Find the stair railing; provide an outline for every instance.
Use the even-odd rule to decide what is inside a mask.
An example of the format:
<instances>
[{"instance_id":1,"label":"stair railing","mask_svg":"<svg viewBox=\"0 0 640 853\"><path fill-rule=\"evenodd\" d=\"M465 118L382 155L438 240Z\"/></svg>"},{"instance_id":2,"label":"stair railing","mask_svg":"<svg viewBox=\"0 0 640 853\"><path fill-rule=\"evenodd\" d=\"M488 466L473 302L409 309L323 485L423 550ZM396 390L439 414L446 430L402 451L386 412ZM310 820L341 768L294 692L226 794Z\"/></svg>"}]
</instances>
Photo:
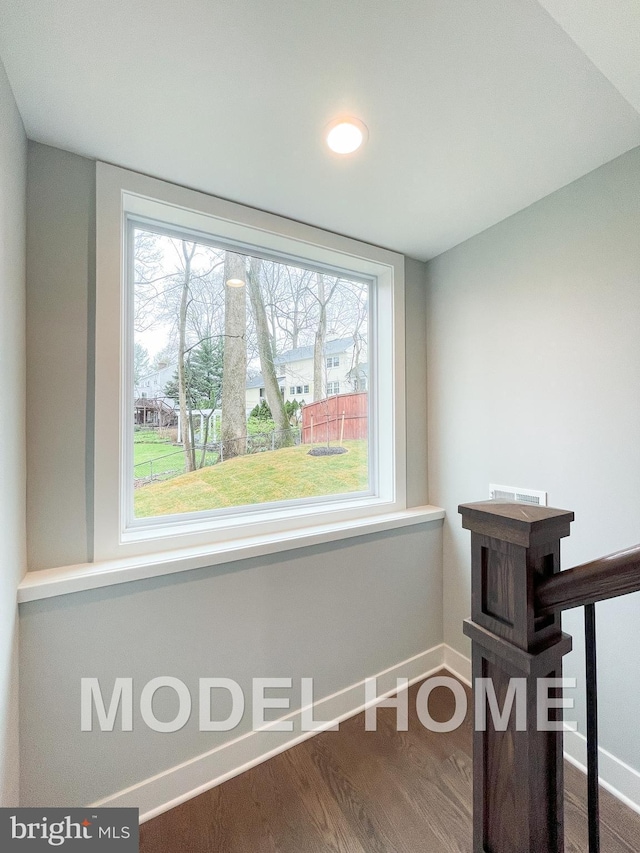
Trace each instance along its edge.
<instances>
[{"instance_id":1,"label":"stair railing","mask_svg":"<svg viewBox=\"0 0 640 853\"><path fill-rule=\"evenodd\" d=\"M517 714L511 713L507 723L496 726L485 701L483 730L474 729L474 853L564 853L564 799L562 709L552 706L542 725L538 715L541 684L551 700L561 698L561 688L550 686L548 679L562 678L562 658L572 647L571 637L562 632L560 614L564 609L585 606L589 846L590 853L599 853L599 823L596 642L595 602L640 590L640 545L560 573L560 540L569 535L573 512L527 504L490 501L459 506L463 526L471 531L472 591L472 614L463 629L472 642L473 686L481 679L489 681L501 709L513 698L511 679L518 679L526 695L525 725L518 724Z\"/></svg>"}]
</instances>

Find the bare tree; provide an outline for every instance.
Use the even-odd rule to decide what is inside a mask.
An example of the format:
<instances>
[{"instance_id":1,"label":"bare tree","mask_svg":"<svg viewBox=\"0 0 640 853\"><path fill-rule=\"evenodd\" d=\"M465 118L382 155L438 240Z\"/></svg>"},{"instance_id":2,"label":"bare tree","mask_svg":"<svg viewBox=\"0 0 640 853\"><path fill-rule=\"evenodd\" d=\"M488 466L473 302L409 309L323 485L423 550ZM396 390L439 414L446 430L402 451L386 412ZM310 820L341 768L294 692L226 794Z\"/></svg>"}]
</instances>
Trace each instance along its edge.
<instances>
[{"instance_id":1,"label":"bare tree","mask_svg":"<svg viewBox=\"0 0 640 853\"><path fill-rule=\"evenodd\" d=\"M335 278L327 295L325 284L325 276L321 273L316 273L316 291L314 295L319 305L319 317L315 335L314 346L313 372L314 392L314 401L323 400L326 395L325 372L325 350L327 330L327 306L337 287L339 279Z\"/></svg>"},{"instance_id":2,"label":"bare tree","mask_svg":"<svg viewBox=\"0 0 640 853\"><path fill-rule=\"evenodd\" d=\"M285 411L284 402L280 389L274 361L274 355L265 306L260 286L260 275L262 264L260 259L250 258L248 281L250 298L257 335L258 350L267 401L279 436L278 442L280 446L289 446L294 443L288 416Z\"/></svg>"},{"instance_id":3,"label":"bare tree","mask_svg":"<svg viewBox=\"0 0 640 853\"><path fill-rule=\"evenodd\" d=\"M246 377L247 367L246 344L246 286L236 287L226 285L225 290L225 340L223 370L221 433L224 460L244 454L246 450ZM246 282L246 261L245 256L226 251L224 274L225 282L234 279Z\"/></svg>"},{"instance_id":4,"label":"bare tree","mask_svg":"<svg viewBox=\"0 0 640 853\"><path fill-rule=\"evenodd\" d=\"M192 260L196 249L196 244L182 241L182 251L184 259L184 273L179 310L178 333L178 363L177 367L178 379L178 393L183 447L185 458L185 471L190 472L196 469L195 452L192 439L192 422L190 406L188 399L185 357L187 349L186 335Z\"/></svg>"},{"instance_id":5,"label":"bare tree","mask_svg":"<svg viewBox=\"0 0 640 853\"><path fill-rule=\"evenodd\" d=\"M283 295L277 303L275 316L280 330L284 333L286 342L293 350L301 345L301 339L312 335L314 310L316 306L316 301L310 291L310 284L316 274L311 271L284 265L284 282Z\"/></svg>"}]
</instances>

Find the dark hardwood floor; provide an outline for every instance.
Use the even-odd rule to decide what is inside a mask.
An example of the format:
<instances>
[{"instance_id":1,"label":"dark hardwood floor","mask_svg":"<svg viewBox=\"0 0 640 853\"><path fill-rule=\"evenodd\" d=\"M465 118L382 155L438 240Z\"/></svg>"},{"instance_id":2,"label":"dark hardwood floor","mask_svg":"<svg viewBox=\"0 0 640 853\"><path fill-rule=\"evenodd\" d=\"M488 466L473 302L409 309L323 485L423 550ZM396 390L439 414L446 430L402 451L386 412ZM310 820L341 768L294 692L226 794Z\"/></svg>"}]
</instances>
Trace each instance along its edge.
<instances>
[{"instance_id":1,"label":"dark hardwood floor","mask_svg":"<svg viewBox=\"0 0 640 853\"><path fill-rule=\"evenodd\" d=\"M435 734L424 729L415 713L415 698L419 685L410 688L409 732L396 732L394 709L378 709L378 732L365 732L363 714L342 723L339 732L324 732L141 826L141 853L376 853L471 853L471 721L452 734ZM640 817L602 790L602 853L637 853L640 849ZM586 806L586 779L580 772L566 764L566 853L587 853ZM449 690L437 688L431 695L430 710L435 719L448 720L452 713L452 698Z\"/></svg>"}]
</instances>

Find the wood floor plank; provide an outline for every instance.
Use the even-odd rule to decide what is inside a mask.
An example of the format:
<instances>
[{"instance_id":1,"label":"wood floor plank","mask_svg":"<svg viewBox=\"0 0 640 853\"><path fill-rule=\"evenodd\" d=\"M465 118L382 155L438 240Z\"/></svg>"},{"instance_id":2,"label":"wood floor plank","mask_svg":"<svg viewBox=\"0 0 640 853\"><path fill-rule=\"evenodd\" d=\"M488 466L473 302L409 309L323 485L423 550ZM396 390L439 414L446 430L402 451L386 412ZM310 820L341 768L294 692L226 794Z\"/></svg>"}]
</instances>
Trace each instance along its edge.
<instances>
[{"instance_id":1,"label":"wood floor plank","mask_svg":"<svg viewBox=\"0 0 640 853\"><path fill-rule=\"evenodd\" d=\"M292 749L283 754L283 758L289 764L292 776L300 787L304 805L325 842L327 853L367 853L353 833L346 818L337 801L326 795L322 778L312 758L310 745L305 744L305 749Z\"/></svg>"},{"instance_id":2,"label":"wood floor plank","mask_svg":"<svg viewBox=\"0 0 640 853\"><path fill-rule=\"evenodd\" d=\"M324 732L141 826L141 853L470 853L472 846L471 703L465 724L453 732L439 735L422 727L415 708L419 684L409 689L409 731L396 731L396 711L390 707L377 709L377 732L366 732L363 713L342 723L338 732ZM638 853L640 849L640 817L602 789L601 794L602 853ZM587 852L586 781L582 773L566 764L566 853ZM438 721L448 720L453 712L452 692L436 687L429 702L430 713Z\"/></svg>"},{"instance_id":3,"label":"wood floor plank","mask_svg":"<svg viewBox=\"0 0 640 853\"><path fill-rule=\"evenodd\" d=\"M601 847L602 853L637 853L640 848L640 817L602 788L600 788L600 815ZM586 799L587 795L586 777L573 766L565 762L565 823L566 853L582 853L588 849L588 825Z\"/></svg>"},{"instance_id":4,"label":"wood floor plank","mask_svg":"<svg viewBox=\"0 0 640 853\"><path fill-rule=\"evenodd\" d=\"M423 728L410 728L408 732L396 732L394 719L380 715L377 732L366 732L360 727L352 726L349 739L350 746L366 756L368 767L376 765L384 777L395 784L402 791L412 812L418 816L423 827L427 826L434 837L435 848L444 853L468 853L470 846L469 828L471 816L470 805L471 790L470 759L456 752L456 761L447 749L437 756L431 745L432 733Z\"/></svg>"}]
</instances>

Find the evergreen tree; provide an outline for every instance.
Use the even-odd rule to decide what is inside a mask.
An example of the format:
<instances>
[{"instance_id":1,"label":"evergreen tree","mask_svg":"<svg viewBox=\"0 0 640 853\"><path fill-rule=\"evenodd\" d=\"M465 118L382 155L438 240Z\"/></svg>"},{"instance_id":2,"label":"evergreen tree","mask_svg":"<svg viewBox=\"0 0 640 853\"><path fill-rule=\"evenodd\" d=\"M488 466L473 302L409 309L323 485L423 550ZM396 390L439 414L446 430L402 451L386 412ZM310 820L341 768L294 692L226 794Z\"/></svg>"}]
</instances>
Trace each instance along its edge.
<instances>
[{"instance_id":1,"label":"evergreen tree","mask_svg":"<svg viewBox=\"0 0 640 853\"><path fill-rule=\"evenodd\" d=\"M192 351L185 364L185 383L189 408L217 408L221 405L224 344L222 338L214 341L208 340L203 341ZM165 395L173 399L178 399L178 375L176 370L172 379L166 385L164 391Z\"/></svg>"},{"instance_id":2,"label":"evergreen tree","mask_svg":"<svg viewBox=\"0 0 640 853\"><path fill-rule=\"evenodd\" d=\"M150 372L150 360L148 351L140 342L136 342L134 346L134 383L137 384L140 382L141 378Z\"/></svg>"},{"instance_id":3,"label":"evergreen tree","mask_svg":"<svg viewBox=\"0 0 640 853\"><path fill-rule=\"evenodd\" d=\"M177 400L179 399L178 380L178 372L176 368L172 379L166 384L164 391L165 396ZM191 391L191 371L188 363L185 367L185 383L187 394L187 401L190 408L192 409L196 404Z\"/></svg>"},{"instance_id":4,"label":"evergreen tree","mask_svg":"<svg viewBox=\"0 0 640 853\"><path fill-rule=\"evenodd\" d=\"M193 350L189 365L191 395L199 408L216 408L221 405L222 393L224 349L223 339L202 341L197 348Z\"/></svg>"},{"instance_id":5,"label":"evergreen tree","mask_svg":"<svg viewBox=\"0 0 640 853\"><path fill-rule=\"evenodd\" d=\"M259 420L263 421L272 420L272 414L267 402L264 398L258 403L251 412L249 417Z\"/></svg>"},{"instance_id":6,"label":"evergreen tree","mask_svg":"<svg viewBox=\"0 0 640 853\"><path fill-rule=\"evenodd\" d=\"M184 377L186 401L188 413L188 428L192 437L194 434L193 409L215 409L221 405L224 346L222 338L214 341L208 340L203 341L189 353L184 366ZM203 467L206 456L206 447L209 436L209 420L206 418L204 432L200 437L202 452L199 465L193 448L193 467ZM179 382L177 369L172 379L165 387L164 392L167 397L179 399Z\"/></svg>"}]
</instances>

